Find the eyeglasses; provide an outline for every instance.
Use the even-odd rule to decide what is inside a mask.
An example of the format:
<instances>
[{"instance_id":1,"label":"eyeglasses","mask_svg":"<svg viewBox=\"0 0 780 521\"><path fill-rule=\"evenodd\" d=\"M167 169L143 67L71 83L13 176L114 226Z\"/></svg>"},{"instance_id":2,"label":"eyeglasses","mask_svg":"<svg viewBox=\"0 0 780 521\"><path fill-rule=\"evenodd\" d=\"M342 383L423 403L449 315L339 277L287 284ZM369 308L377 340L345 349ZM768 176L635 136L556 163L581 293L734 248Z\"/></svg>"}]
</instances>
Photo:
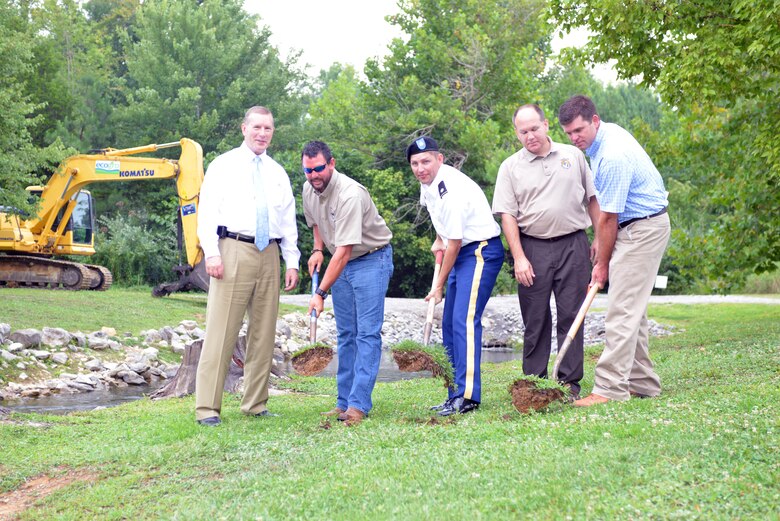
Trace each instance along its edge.
<instances>
[{"instance_id":1,"label":"eyeglasses","mask_svg":"<svg viewBox=\"0 0 780 521\"><path fill-rule=\"evenodd\" d=\"M312 168L304 167L303 166L303 170L305 174L310 174L313 172L321 173L327 166L327 163Z\"/></svg>"}]
</instances>

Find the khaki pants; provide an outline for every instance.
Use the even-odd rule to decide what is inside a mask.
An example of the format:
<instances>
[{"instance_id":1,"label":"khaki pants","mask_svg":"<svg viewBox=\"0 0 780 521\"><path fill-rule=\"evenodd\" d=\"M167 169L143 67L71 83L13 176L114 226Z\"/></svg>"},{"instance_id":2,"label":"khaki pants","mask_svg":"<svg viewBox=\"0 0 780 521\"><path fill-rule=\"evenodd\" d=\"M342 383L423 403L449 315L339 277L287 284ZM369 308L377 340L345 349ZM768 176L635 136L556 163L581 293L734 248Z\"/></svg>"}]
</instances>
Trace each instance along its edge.
<instances>
[{"instance_id":1,"label":"khaki pants","mask_svg":"<svg viewBox=\"0 0 780 521\"><path fill-rule=\"evenodd\" d=\"M207 306L206 333L196 376L196 419L201 419L220 415L224 383L244 316L248 314L247 346L244 367L244 394L241 404L241 413L254 414L265 411L268 398L268 380L272 364L279 300L280 270L279 249L277 243L273 241L261 252L252 244L226 238L220 240L219 247L224 267L224 275L222 279L211 278Z\"/></svg>"},{"instance_id":2,"label":"khaki pants","mask_svg":"<svg viewBox=\"0 0 780 521\"><path fill-rule=\"evenodd\" d=\"M618 235L609 268L608 308L606 318L606 346L596 366L593 393L615 400L628 400L630 391L649 396L658 396L661 391L660 379L654 370L649 356L647 310L648 303L662 257L670 236L670 223L668 213L657 217L638 221L618 231Z\"/></svg>"}]
</instances>

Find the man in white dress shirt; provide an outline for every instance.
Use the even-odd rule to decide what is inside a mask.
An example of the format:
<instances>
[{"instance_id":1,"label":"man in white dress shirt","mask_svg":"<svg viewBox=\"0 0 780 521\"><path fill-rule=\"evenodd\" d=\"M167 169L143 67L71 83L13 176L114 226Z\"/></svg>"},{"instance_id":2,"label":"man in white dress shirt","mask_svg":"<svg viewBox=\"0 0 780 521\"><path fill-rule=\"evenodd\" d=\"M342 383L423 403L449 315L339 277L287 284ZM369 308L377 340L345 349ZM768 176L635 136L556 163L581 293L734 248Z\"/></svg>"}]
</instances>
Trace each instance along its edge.
<instances>
[{"instance_id":1,"label":"man in white dress shirt","mask_svg":"<svg viewBox=\"0 0 780 521\"><path fill-rule=\"evenodd\" d=\"M420 204L427 208L437 235L431 251L444 251L440 272L434 287L424 300L434 299L437 303L441 301L445 285L447 289L442 321L442 333L445 350L453 366L455 381L448 389L448 397L442 404L432 407L441 417L475 411L481 403L481 375L480 370L482 339L481 317L504 260L504 249L500 237L500 228L494 218L484 193L477 183L454 167L444 164L444 157L434 139L424 135L407 147L407 159L415 176L421 184Z\"/></svg>"},{"instance_id":2,"label":"man in white dress shirt","mask_svg":"<svg viewBox=\"0 0 780 521\"><path fill-rule=\"evenodd\" d=\"M206 270L211 278L207 305L206 334L196 376L196 419L200 425L219 426L224 383L244 316L248 314L247 346L244 364L245 389L240 408L243 414L254 416L273 416L267 409L269 375L272 364L279 299L280 275L279 249L286 263L285 290L290 291L297 286L300 253L298 249L295 202L288 175L283 168L265 153L274 133L273 115L266 107L254 106L247 111L241 126L244 139L242 145L217 157L209 166L201 189L198 222L198 235L206 260Z\"/></svg>"}]
</instances>

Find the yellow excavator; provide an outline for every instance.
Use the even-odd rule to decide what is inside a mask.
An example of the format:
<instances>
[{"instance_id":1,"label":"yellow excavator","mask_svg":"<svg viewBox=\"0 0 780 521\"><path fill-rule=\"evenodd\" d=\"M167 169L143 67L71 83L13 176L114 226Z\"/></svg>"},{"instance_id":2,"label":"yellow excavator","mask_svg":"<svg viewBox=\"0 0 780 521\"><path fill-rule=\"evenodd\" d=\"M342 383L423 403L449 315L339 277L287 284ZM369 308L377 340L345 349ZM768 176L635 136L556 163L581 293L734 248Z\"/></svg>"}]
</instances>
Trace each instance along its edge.
<instances>
[{"instance_id":1,"label":"yellow excavator","mask_svg":"<svg viewBox=\"0 0 780 521\"><path fill-rule=\"evenodd\" d=\"M113 281L110 271L105 267L52 258L63 255L94 255L95 213L92 195L83 188L91 183L142 181L175 178L179 201L179 246L186 254L187 264L173 268L179 273L179 281L154 288L153 295L159 296L194 287L208 291L208 281L196 232L196 225L199 195L204 176L202 147L193 140L184 137L178 142L155 144L126 149L103 149L65 159L45 186L28 186L28 192L41 198L38 216L19 216L0 206L0 287L20 287L107 290ZM142 157L137 155L174 147L181 147L180 159Z\"/></svg>"}]
</instances>

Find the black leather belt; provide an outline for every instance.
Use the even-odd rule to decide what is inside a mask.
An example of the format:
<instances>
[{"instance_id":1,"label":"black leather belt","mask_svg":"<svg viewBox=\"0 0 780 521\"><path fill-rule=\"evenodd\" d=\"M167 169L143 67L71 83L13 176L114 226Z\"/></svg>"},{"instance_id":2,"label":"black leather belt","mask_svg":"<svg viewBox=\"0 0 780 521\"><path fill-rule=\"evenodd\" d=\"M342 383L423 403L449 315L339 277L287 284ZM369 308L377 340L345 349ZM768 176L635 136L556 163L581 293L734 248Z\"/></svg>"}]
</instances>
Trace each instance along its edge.
<instances>
[{"instance_id":1,"label":"black leather belt","mask_svg":"<svg viewBox=\"0 0 780 521\"><path fill-rule=\"evenodd\" d=\"M624 228L631 224L640 220L653 218L665 214L667 211L667 207L665 207L654 214L643 217L632 218L622 222L618 224L618 229Z\"/></svg>"},{"instance_id":2,"label":"black leather belt","mask_svg":"<svg viewBox=\"0 0 780 521\"><path fill-rule=\"evenodd\" d=\"M255 238L251 236L244 235L239 233L225 232L223 237L233 239L242 242L250 243L254 244Z\"/></svg>"},{"instance_id":3,"label":"black leather belt","mask_svg":"<svg viewBox=\"0 0 780 521\"><path fill-rule=\"evenodd\" d=\"M243 235L245 234L236 233L228 231L224 226L219 226L217 230L219 238L228 238L236 240L243 242L254 244L255 240L254 236ZM281 243L281 238L274 238L269 240Z\"/></svg>"},{"instance_id":4,"label":"black leather belt","mask_svg":"<svg viewBox=\"0 0 780 521\"><path fill-rule=\"evenodd\" d=\"M579 233L583 233L585 230L578 230L573 232L559 236L550 238L540 238L536 237L520 232L521 236L540 241L555 242L564 239L569 238Z\"/></svg>"}]
</instances>

